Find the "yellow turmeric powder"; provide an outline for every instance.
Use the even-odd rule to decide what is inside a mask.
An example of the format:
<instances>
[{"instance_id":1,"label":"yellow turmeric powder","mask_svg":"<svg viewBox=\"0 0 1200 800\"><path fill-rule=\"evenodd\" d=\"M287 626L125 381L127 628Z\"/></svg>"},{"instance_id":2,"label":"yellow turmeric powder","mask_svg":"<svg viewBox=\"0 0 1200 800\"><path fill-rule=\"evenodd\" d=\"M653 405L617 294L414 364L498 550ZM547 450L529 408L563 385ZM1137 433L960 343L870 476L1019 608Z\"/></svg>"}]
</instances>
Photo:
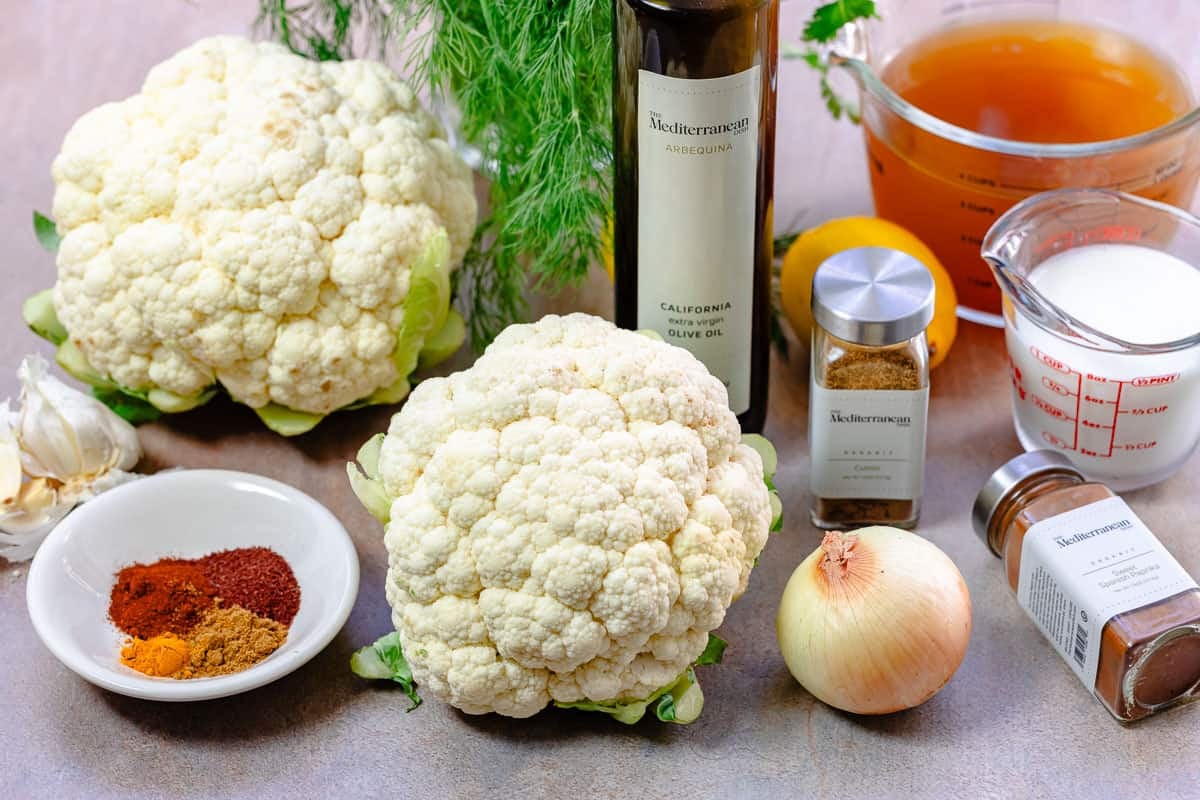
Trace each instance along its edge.
<instances>
[{"instance_id":1,"label":"yellow turmeric powder","mask_svg":"<svg viewBox=\"0 0 1200 800\"><path fill-rule=\"evenodd\" d=\"M129 667L147 675L159 677L168 677L179 671L189 661L189 649L186 641L170 632L145 639L132 637L127 640L121 651L122 663Z\"/></svg>"}]
</instances>

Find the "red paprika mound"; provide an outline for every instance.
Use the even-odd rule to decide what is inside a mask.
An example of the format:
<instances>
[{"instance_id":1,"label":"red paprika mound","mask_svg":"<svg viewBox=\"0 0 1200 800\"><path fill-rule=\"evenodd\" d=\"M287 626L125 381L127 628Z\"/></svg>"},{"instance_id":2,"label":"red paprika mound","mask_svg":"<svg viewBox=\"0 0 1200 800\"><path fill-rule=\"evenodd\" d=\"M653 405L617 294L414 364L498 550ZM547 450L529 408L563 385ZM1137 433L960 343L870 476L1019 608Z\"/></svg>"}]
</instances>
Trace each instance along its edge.
<instances>
[{"instance_id":1,"label":"red paprika mound","mask_svg":"<svg viewBox=\"0 0 1200 800\"><path fill-rule=\"evenodd\" d=\"M300 601L300 588L292 570L284 558L267 547L251 547L216 552L196 561L226 607L236 605L285 625L290 625L298 612Z\"/></svg>"},{"instance_id":2,"label":"red paprika mound","mask_svg":"<svg viewBox=\"0 0 1200 800\"><path fill-rule=\"evenodd\" d=\"M110 597L109 617L120 630L132 636L147 639L169 631L175 633L186 633L198 624L207 610L215 604L217 592L198 562L179 559L165 559L151 564L133 564L122 569L117 575Z\"/></svg>"}]
</instances>

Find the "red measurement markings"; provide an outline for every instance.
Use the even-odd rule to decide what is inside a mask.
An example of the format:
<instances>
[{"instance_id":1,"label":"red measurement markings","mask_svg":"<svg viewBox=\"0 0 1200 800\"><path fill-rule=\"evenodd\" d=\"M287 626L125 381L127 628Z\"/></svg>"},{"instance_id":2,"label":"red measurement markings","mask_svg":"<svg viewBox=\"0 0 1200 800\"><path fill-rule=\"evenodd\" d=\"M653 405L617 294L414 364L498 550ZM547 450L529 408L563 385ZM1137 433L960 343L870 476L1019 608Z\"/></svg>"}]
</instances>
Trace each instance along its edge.
<instances>
[{"instance_id":1,"label":"red measurement markings","mask_svg":"<svg viewBox=\"0 0 1200 800\"><path fill-rule=\"evenodd\" d=\"M1031 346L1030 351L1033 356L1047 366L1065 375L1074 375L1076 380L1074 395L1076 399L1075 418L1068 417L1064 411L1044 402L1035 395L1033 397L1035 404L1047 413L1059 419L1075 421L1079 419L1083 380L1082 374L1072 369L1063 362L1044 352L1035 346ZM1078 424L1075 424L1074 440L1069 449L1076 450L1079 443L1079 435ZM1065 396L1070 396L1073 392L1068 391Z\"/></svg>"},{"instance_id":2,"label":"red measurement markings","mask_svg":"<svg viewBox=\"0 0 1200 800\"><path fill-rule=\"evenodd\" d=\"M1118 413L1127 414L1131 416L1147 416L1159 414L1168 410L1169 406L1165 405L1151 407L1123 409Z\"/></svg>"},{"instance_id":3,"label":"red measurement markings","mask_svg":"<svg viewBox=\"0 0 1200 800\"><path fill-rule=\"evenodd\" d=\"M1044 352L1035 346L1031 346L1030 351L1033 356L1047 366L1064 374L1071 374L1075 372L1064 363Z\"/></svg>"},{"instance_id":4,"label":"red measurement markings","mask_svg":"<svg viewBox=\"0 0 1200 800\"><path fill-rule=\"evenodd\" d=\"M1109 400L1090 394L1084 394L1083 400L1086 402L1098 405L1113 404L1117 402L1113 400Z\"/></svg>"},{"instance_id":5,"label":"red measurement markings","mask_svg":"<svg viewBox=\"0 0 1200 800\"><path fill-rule=\"evenodd\" d=\"M1103 225L1088 230L1072 231L1066 231L1047 238L1038 243L1035 248L1035 254L1042 255L1049 252L1054 253L1077 246L1099 242L1134 242L1139 241L1142 235L1141 229L1132 226L1110 225Z\"/></svg>"},{"instance_id":6,"label":"red measurement markings","mask_svg":"<svg viewBox=\"0 0 1200 800\"><path fill-rule=\"evenodd\" d=\"M1038 394L1031 394L1030 396L1036 406L1052 417L1056 419L1067 421L1075 421L1069 416L1067 412L1062 409L1043 399Z\"/></svg>"},{"instance_id":7,"label":"red measurement markings","mask_svg":"<svg viewBox=\"0 0 1200 800\"><path fill-rule=\"evenodd\" d=\"M1052 446L1064 449L1068 449L1069 445L1067 442L1047 431L1042 431L1042 436L1045 441Z\"/></svg>"},{"instance_id":8,"label":"red measurement markings","mask_svg":"<svg viewBox=\"0 0 1200 800\"><path fill-rule=\"evenodd\" d=\"M1148 387L1165 385L1176 382L1180 377L1180 373L1155 376L1145 376L1132 379L1129 383L1136 387Z\"/></svg>"},{"instance_id":9,"label":"red measurement markings","mask_svg":"<svg viewBox=\"0 0 1200 800\"><path fill-rule=\"evenodd\" d=\"M1113 408L1112 425L1111 429L1109 449L1108 453L1110 457L1113 453L1115 445L1115 441L1116 429L1120 405L1120 401L1124 383L1119 381L1118 386L1116 399Z\"/></svg>"},{"instance_id":10,"label":"red measurement markings","mask_svg":"<svg viewBox=\"0 0 1200 800\"><path fill-rule=\"evenodd\" d=\"M1061 396L1069 396L1073 393L1066 387L1051 378L1047 376L1042 376L1041 381L1042 385L1051 391Z\"/></svg>"}]
</instances>

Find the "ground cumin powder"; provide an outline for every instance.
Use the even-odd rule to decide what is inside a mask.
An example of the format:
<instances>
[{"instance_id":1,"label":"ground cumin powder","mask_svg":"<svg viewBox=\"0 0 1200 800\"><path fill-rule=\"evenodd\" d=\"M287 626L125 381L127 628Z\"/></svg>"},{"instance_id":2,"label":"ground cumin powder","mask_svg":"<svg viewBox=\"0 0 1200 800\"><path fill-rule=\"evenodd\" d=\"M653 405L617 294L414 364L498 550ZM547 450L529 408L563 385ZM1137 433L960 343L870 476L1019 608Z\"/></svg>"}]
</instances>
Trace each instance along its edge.
<instances>
[{"instance_id":1,"label":"ground cumin powder","mask_svg":"<svg viewBox=\"0 0 1200 800\"><path fill-rule=\"evenodd\" d=\"M280 647L287 638L288 628L280 623L257 615L239 606L223 607L218 606L207 612L201 621L189 634L187 641L189 655L187 663L171 677L182 679L209 677L239 672L261 661Z\"/></svg>"},{"instance_id":2,"label":"ground cumin powder","mask_svg":"<svg viewBox=\"0 0 1200 800\"><path fill-rule=\"evenodd\" d=\"M918 363L907 350L872 349L868 350L848 350L825 364L821 382L824 388L835 390L905 390L914 391L922 388L922 370ZM913 519L915 501L908 499L834 498L816 497L814 501L814 513L825 521L849 525L867 522L885 524Z\"/></svg>"},{"instance_id":3,"label":"ground cumin powder","mask_svg":"<svg viewBox=\"0 0 1200 800\"><path fill-rule=\"evenodd\" d=\"M836 390L917 390L922 388L920 366L910 353L904 350L873 349L869 351L850 349L825 365L822 384L824 388Z\"/></svg>"}]
</instances>

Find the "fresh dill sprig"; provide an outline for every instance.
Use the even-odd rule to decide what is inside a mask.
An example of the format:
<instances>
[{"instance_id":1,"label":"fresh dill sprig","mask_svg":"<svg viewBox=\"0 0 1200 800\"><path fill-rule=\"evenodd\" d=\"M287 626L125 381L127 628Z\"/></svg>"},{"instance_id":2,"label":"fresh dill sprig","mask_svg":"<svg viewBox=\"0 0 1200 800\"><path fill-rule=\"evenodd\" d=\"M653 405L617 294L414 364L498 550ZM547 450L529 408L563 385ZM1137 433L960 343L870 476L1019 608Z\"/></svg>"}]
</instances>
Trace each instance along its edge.
<instances>
[{"instance_id":1,"label":"fresh dill sprig","mask_svg":"<svg viewBox=\"0 0 1200 800\"><path fill-rule=\"evenodd\" d=\"M506 325L524 318L526 288L549 292L580 282L601 253L601 232L611 208L611 0L431 0L260 0L260 23L289 48L308 57L327 60L349 58L365 44L381 55L407 40L406 71L437 98L452 99L461 112L461 134L481 152L484 173L491 181L491 213L480 225L457 284L457 300L468 318L473 346L481 349Z\"/></svg>"}]
</instances>

